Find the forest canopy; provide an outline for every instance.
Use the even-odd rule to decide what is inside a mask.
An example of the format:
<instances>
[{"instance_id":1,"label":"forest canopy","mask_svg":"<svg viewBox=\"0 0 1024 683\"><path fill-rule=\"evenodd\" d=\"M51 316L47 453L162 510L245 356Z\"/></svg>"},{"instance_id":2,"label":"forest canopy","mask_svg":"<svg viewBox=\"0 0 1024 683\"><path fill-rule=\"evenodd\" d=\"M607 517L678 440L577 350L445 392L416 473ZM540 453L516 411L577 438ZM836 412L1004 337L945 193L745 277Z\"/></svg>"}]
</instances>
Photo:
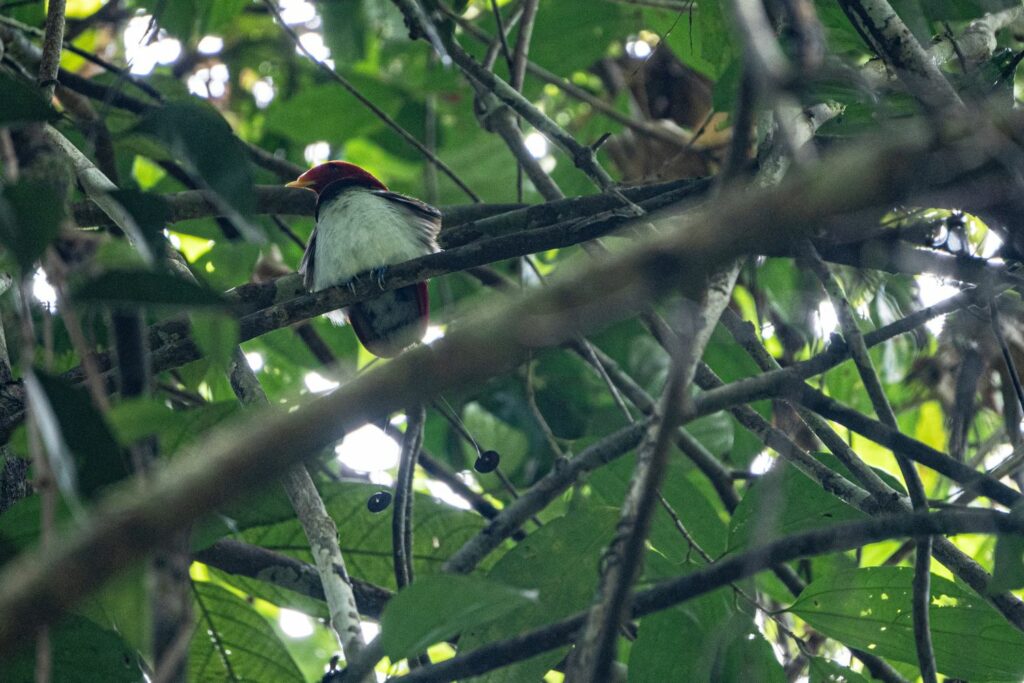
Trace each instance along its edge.
<instances>
[{"instance_id":1,"label":"forest canopy","mask_svg":"<svg viewBox=\"0 0 1024 683\"><path fill-rule=\"evenodd\" d=\"M1023 386L1024 122L1017 70L1024 53L1024 4L999 0L0 0L0 680L7 681L849 681L1024 680ZM413 321L415 344L385 325L397 310Z\"/></svg>"}]
</instances>

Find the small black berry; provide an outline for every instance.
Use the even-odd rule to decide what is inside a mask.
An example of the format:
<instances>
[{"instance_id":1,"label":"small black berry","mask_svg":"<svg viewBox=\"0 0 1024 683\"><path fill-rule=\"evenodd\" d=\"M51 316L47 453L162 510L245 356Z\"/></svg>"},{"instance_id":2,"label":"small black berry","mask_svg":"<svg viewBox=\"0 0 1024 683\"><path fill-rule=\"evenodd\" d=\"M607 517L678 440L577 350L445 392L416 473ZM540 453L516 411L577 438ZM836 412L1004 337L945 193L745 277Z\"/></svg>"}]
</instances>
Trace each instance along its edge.
<instances>
[{"instance_id":1,"label":"small black berry","mask_svg":"<svg viewBox=\"0 0 1024 683\"><path fill-rule=\"evenodd\" d=\"M367 507L369 511L375 513L383 511L390 505L392 498L392 494L387 491L378 491L370 496L367 501Z\"/></svg>"},{"instance_id":2,"label":"small black berry","mask_svg":"<svg viewBox=\"0 0 1024 683\"><path fill-rule=\"evenodd\" d=\"M489 473L493 471L498 467L500 460L500 456L498 452L493 450L488 450L480 453L474 464L474 468L477 472L484 473Z\"/></svg>"}]
</instances>

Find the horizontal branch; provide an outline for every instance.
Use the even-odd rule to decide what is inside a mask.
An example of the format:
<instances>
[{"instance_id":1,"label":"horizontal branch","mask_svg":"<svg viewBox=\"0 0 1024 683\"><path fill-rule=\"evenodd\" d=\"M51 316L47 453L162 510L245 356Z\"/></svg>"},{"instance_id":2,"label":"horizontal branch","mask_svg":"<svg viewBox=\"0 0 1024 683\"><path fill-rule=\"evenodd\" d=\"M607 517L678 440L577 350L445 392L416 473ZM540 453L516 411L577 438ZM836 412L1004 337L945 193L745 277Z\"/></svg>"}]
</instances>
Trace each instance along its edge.
<instances>
[{"instance_id":1,"label":"horizontal branch","mask_svg":"<svg viewBox=\"0 0 1024 683\"><path fill-rule=\"evenodd\" d=\"M315 567L307 563L262 547L228 539L223 539L193 554L196 560L231 574L248 577L269 583L321 601L325 600L322 583ZM385 604L394 595L388 590L354 577L351 579L359 613L374 619L379 619Z\"/></svg>"},{"instance_id":2,"label":"horizontal branch","mask_svg":"<svg viewBox=\"0 0 1024 683\"><path fill-rule=\"evenodd\" d=\"M774 565L833 552L850 550L883 540L924 535L948 535L966 533L1024 533L1024 520L1014 519L1008 514L987 510L970 509L929 513L910 513L877 517L869 520L839 524L788 536L745 552L734 554L681 577L664 581L635 594L631 615L636 618L666 609L758 573ZM571 643L585 621L586 613L582 612L555 623L509 639L490 644L440 663L414 670L402 678L403 683L421 683L447 681L465 678L525 659Z\"/></svg>"}]
</instances>

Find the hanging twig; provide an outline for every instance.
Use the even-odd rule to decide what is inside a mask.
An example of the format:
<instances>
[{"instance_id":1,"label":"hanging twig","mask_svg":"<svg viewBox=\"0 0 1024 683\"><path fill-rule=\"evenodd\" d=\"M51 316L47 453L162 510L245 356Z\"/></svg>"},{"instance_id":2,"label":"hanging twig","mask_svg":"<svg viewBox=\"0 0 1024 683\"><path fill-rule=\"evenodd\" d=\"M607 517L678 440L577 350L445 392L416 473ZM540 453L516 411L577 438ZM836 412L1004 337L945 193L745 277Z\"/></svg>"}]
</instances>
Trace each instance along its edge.
<instances>
[{"instance_id":1,"label":"hanging twig","mask_svg":"<svg viewBox=\"0 0 1024 683\"><path fill-rule=\"evenodd\" d=\"M392 541L396 584L399 590L413 582L412 547L413 474L422 443L425 412L422 406L406 410L407 422L400 456L397 476L394 487L393 515L392 520Z\"/></svg>"}]
</instances>

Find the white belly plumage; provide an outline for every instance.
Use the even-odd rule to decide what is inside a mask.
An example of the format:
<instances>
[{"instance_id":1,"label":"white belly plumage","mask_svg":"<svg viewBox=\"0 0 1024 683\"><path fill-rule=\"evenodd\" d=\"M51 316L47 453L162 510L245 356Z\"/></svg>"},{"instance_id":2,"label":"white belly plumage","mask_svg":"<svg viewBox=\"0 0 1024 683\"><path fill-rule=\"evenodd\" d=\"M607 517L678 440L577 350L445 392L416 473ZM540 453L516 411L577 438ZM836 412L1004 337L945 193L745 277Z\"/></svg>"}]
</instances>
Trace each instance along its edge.
<instances>
[{"instance_id":1,"label":"white belly plumage","mask_svg":"<svg viewBox=\"0 0 1024 683\"><path fill-rule=\"evenodd\" d=\"M410 225L409 210L396 203L362 188L350 188L319 208L313 289L318 291L331 286L347 283L357 274L409 260L429 253Z\"/></svg>"}]
</instances>

